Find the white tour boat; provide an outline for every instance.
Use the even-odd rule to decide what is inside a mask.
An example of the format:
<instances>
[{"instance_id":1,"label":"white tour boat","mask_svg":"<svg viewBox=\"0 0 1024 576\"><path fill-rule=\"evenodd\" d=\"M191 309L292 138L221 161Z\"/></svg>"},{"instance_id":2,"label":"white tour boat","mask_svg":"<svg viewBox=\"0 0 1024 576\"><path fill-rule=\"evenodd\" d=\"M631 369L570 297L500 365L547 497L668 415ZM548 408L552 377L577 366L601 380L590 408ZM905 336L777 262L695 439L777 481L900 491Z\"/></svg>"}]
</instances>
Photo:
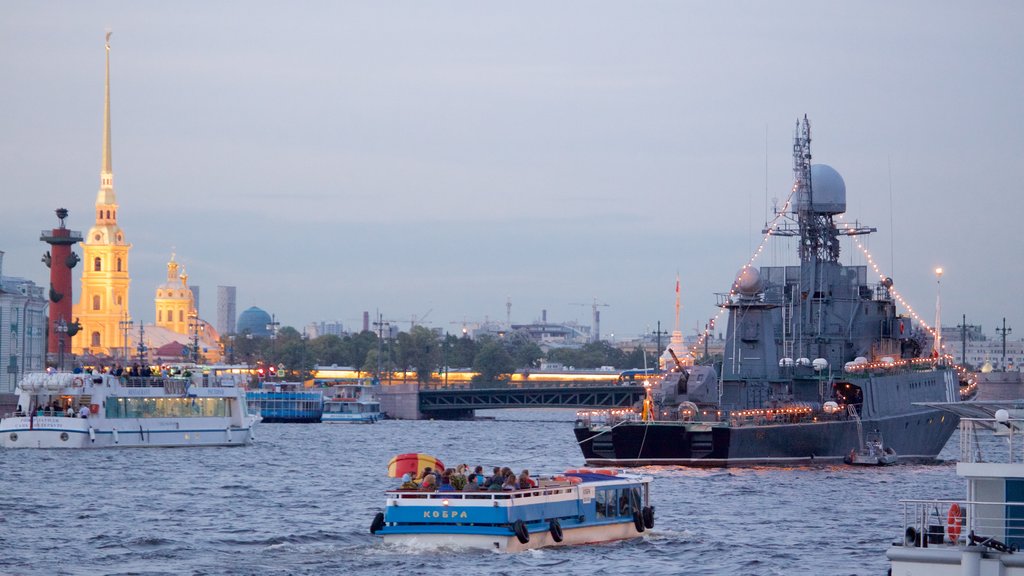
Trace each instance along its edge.
<instances>
[{"instance_id":1,"label":"white tour boat","mask_svg":"<svg viewBox=\"0 0 1024 576\"><path fill-rule=\"evenodd\" d=\"M357 384L344 384L333 386L330 395L325 395L323 405L322 422L329 423L373 423L382 418L379 401L373 396L372 386L362 383Z\"/></svg>"},{"instance_id":2,"label":"white tour boat","mask_svg":"<svg viewBox=\"0 0 1024 576\"><path fill-rule=\"evenodd\" d=\"M966 496L962 499L937 499L903 500L903 536L887 550L893 576L978 576L983 575L1024 576L1024 553L1018 553L1024 542L1024 439L1024 405L994 401L931 405L960 415L961 456L957 464L957 475L967 480ZM1009 457L990 454L996 449ZM994 434L978 432L990 429Z\"/></svg>"},{"instance_id":3,"label":"white tour boat","mask_svg":"<svg viewBox=\"0 0 1024 576\"><path fill-rule=\"evenodd\" d=\"M551 546L605 542L639 537L645 530L654 527L654 507L649 504L649 484L652 477L619 473L605 470L592 471L584 469L569 471L564 475L539 478L537 487L510 491L442 491L388 490L386 510L377 514L371 526L372 533L382 536L385 543L481 548L509 552Z\"/></svg>"},{"instance_id":4,"label":"white tour boat","mask_svg":"<svg viewBox=\"0 0 1024 576\"><path fill-rule=\"evenodd\" d=\"M111 374L51 372L29 374L16 386L17 410L0 418L0 446L10 448L79 448L169 446L227 446L248 444L253 440L252 429L260 417L248 414L244 389L228 381L213 384L206 376L182 377L140 377L116 376Z\"/></svg>"}]
</instances>

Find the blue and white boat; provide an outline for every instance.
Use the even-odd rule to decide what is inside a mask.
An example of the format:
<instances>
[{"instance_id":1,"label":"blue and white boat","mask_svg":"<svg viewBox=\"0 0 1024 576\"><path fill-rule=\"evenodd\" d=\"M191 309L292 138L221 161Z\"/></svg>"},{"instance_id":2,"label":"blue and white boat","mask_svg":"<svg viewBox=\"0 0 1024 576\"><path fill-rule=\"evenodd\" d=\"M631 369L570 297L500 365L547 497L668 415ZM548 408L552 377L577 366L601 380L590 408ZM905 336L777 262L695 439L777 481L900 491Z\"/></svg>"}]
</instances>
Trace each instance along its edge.
<instances>
[{"instance_id":1,"label":"blue and white boat","mask_svg":"<svg viewBox=\"0 0 1024 576\"><path fill-rule=\"evenodd\" d=\"M246 445L253 441L252 430L260 418L247 412L244 389L229 382L211 381L208 376L198 374L192 377L143 377L53 372L28 374L17 386L17 410L0 418L0 446L7 448L73 448Z\"/></svg>"},{"instance_id":2,"label":"blue and white boat","mask_svg":"<svg viewBox=\"0 0 1024 576\"><path fill-rule=\"evenodd\" d=\"M903 501L902 536L885 552L891 563L890 573L905 576L983 575L1024 576L1024 555L1019 552L1024 545L1024 406L1021 401L983 401L950 404L934 403L932 407L949 411L960 417L961 454L955 472L966 481L966 493L964 498L933 498L925 496Z\"/></svg>"},{"instance_id":3,"label":"blue and white boat","mask_svg":"<svg viewBox=\"0 0 1024 576\"><path fill-rule=\"evenodd\" d=\"M247 391L248 408L251 412L260 414L263 423L320 423L323 411L323 392L319 390L309 390L301 383L276 382L272 383L268 382L263 384L258 388Z\"/></svg>"},{"instance_id":4,"label":"blue and white boat","mask_svg":"<svg viewBox=\"0 0 1024 576\"><path fill-rule=\"evenodd\" d=\"M511 552L543 547L606 542L639 537L654 524L654 507L650 504L649 485L652 477L603 471L578 470L558 476L539 478L537 487L511 491L448 491L426 492L411 490L388 490L386 510L375 515L370 532L383 537L384 543L477 548Z\"/></svg>"},{"instance_id":5,"label":"blue and white boat","mask_svg":"<svg viewBox=\"0 0 1024 576\"><path fill-rule=\"evenodd\" d=\"M379 400L374 397L371 385L361 384L346 384L332 387L331 394L325 397L323 407L322 421L326 423L373 423L382 418Z\"/></svg>"}]
</instances>

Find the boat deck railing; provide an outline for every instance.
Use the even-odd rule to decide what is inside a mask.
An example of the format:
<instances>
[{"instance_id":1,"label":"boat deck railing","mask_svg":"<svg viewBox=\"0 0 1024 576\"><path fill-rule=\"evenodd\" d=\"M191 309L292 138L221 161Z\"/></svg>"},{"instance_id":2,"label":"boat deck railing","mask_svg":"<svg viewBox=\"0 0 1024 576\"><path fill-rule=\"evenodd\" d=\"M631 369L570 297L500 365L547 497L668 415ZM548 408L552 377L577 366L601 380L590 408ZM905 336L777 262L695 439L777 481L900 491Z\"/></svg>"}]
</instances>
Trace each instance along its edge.
<instances>
[{"instance_id":1,"label":"boat deck railing","mask_svg":"<svg viewBox=\"0 0 1024 576\"><path fill-rule=\"evenodd\" d=\"M997 502L977 500L935 499L931 500L902 500L904 532L902 536L902 545L909 547L976 545L986 546L1001 551L1020 548L1024 543L1024 502Z\"/></svg>"},{"instance_id":2,"label":"boat deck railing","mask_svg":"<svg viewBox=\"0 0 1024 576\"><path fill-rule=\"evenodd\" d=\"M496 506L498 501L504 501L511 502L517 499L564 494L569 494L573 492L573 485L568 483L555 485L539 486L535 488L507 491L427 491L394 489L386 491L388 498L409 501L410 504L420 503L424 500L428 501L494 501Z\"/></svg>"}]
</instances>

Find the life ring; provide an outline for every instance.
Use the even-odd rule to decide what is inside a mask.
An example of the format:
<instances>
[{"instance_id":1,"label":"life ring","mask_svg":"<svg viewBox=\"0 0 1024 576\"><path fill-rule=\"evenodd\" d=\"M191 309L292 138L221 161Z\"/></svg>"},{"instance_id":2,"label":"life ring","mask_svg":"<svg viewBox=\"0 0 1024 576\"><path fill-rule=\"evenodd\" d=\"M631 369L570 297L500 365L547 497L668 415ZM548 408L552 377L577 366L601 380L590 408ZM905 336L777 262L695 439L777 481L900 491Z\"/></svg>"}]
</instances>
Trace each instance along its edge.
<instances>
[{"instance_id":1,"label":"life ring","mask_svg":"<svg viewBox=\"0 0 1024 576\"><path fill-rule=\"evenodd\" d=\"M526 527L522 520L517 520L512 524L513 531L515 535L520 543L525 544L529 542L530 538L529 532Z\"/></svg>"},{"instance_id":2,"label":"life ring","mask_svg":"<svg viewBox=\"0 0 1024 576\"><path fill-rule=\"evenodd\" d=\"M598 469L593 471L594 474L613 476L616 476L616 474L613 470L607 469Z\"/></svg>"},{"instance_id":3,"label":"life ring","mask_svg":"<svg viewBox=\"0 0 1024 576\"><path fill-rule=\"evenodd\" d=\"M77 376L73 378L72 383L73 387L79 388L83 386L83 380L81 377Z\"/></svg>"},{"instance_id":4,"label":"life ring","mask_svg":"<svg viewBox=\"0 0 1024 576\"><path fill-rule=\"evenodd\" d=\"M956 542L960 536L962 525L961 509L958 503L953 503L950 507L947 516L947 533L951 542Z\"/></svg>"},{"instance_id":5,"label":"life ring","mask_svg":"<svg viewBox=\"0 0 1024 576\"><path fill-rule=\"evenodd\" d=\"M370 527L370 533L375 534L384 527L384 515L382 512L378 512L374 517Z\"/></svg>"},{"instance_id":6,"label":"life ring","mask_svg":"<svg viewBox=\"0 0 1024 576\"><path fill-rule=\"evenodd\" d=\"M650 529L654 528L654 506L647 506L642 508L641 514L645 528Z\"/></svg>"},{"instance_id":7,"label":"life ring","mask_svg":"<svg viewBox=\"0 0 1024 576\"><path fill-rule=\"evenodd\" d=\"M552 519L549 524L549 530L553 540L557 543L563 542L563 532L558 519Z\"/></svg>"}]
</instances>

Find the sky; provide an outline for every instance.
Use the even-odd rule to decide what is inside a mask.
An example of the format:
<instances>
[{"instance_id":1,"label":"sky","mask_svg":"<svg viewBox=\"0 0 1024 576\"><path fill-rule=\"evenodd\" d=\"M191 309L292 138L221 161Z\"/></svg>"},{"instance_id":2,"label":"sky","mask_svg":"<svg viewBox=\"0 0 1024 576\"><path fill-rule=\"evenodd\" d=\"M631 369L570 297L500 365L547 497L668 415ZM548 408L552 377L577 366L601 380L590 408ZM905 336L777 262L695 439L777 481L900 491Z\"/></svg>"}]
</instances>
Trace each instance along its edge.
<instances>
[{"instance_id":1,"label":"sky","mask_svg":"<svg viewBox=\"0 0 1024 576\"><path fill-rule=\"evenodd\" d=\"M55 208L69 208L68 227L85 232L91 227L100 173L105 31L111 30L112 150L120 223L130 244L130 311L135 320L154 321L153 297L172 251L201 291L200 315L215 322L217 285L237 286L237 312L258 305L288 327L333 320L358 330L364 310L407 329L413 320L455 333L466 324L491 321L575 321L588 325L597 302L603 338L623 340L673 326L676 276L680 281L683 332L691 334L717 312L716 300L758 248L773 203L783 204L792 186L792 139L797 118L810 118L814 161L835 167L847 183L847 219L879 229L864 245L907 302L931 323L940 293L943 325L979 324L991 338L1004 317L1016 335L1024 335L1021 180L1005 169L1024 159L1023 2L849 2L465 1L267 2L0 2L0 173L4 178L0 233L4 274L48 284L39 232L56 226ZM775 238L754 265L795 264L795 246ZM844 240L842 262L865 265L863 253Z\"/></svg>"}]
</instances>

